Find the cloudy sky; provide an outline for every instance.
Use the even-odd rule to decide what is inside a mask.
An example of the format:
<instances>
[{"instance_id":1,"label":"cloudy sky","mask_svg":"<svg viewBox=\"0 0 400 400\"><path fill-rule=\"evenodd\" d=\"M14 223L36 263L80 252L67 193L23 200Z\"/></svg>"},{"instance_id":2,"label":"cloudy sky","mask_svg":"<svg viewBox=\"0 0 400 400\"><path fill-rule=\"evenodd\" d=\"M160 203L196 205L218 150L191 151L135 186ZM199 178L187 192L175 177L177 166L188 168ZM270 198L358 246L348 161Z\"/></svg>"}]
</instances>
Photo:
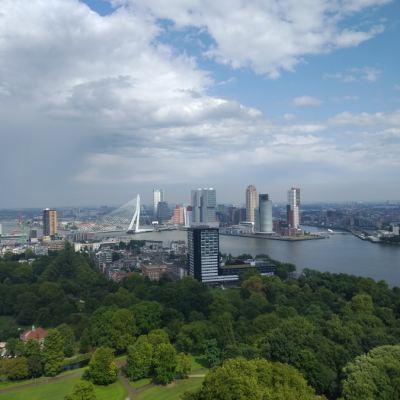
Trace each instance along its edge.
<instances>
[{"instance_id":1,"label":"cloudy sky","mask_svg":"<svg viewBox=\"0 0 400 400\"><path fill-rule=\"evenodd\" d=\"M169 202L188 202L190 188L212 186L216 188L219 202L243 203L245 186L253 182L261 192L270 193L274 201L284 201L286 188L300 185L304 201L347 200L400 200L400 2L387 0L43 0L0 0L0 207L122 204L139 193L149 202L153 187L164 187Z\"/></svg>"}]
</instances>

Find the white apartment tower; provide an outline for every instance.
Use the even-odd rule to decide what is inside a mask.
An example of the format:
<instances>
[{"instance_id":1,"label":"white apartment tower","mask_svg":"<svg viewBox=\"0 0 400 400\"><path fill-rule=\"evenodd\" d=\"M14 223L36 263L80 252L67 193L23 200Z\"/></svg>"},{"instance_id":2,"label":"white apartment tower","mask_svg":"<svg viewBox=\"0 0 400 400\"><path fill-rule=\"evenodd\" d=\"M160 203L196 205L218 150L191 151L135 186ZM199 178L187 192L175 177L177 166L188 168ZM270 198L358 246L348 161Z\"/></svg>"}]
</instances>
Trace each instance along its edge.
<instances>
[{"instance_id":1,"label":"white apartment tower","mask_svg":"<svg viewBox=\"0 0 400 400\"><path fill-rule=\"evenodd\" d=\"M291 228L300 229L300 188L292 188L288 190L287 205L287 223Z\"/></svg>"}]
</instances>

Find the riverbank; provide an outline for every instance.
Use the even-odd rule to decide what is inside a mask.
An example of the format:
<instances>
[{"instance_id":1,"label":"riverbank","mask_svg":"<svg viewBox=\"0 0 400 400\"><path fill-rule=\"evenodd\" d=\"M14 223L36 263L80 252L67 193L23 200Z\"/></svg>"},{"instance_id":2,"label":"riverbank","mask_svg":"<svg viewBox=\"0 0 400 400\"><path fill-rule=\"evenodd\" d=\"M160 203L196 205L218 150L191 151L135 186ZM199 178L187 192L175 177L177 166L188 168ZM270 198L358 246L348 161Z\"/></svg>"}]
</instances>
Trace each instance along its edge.
<instances>
[{"instance_id":1,"label":"riverbank","mask_svg":"<svg viewBox=\"0 0 400 400\"><path fill-rule=\"evenodd\" d=\"M320 235L314 234L309 235L289 236L278 236L259 234L234 234L220 231L220 236L226 236L241 237L258 239L269 240L283 241L292 242L303 241L314 240L325 239L329 237L327 236Z\"/></svg>"}]
</instances>

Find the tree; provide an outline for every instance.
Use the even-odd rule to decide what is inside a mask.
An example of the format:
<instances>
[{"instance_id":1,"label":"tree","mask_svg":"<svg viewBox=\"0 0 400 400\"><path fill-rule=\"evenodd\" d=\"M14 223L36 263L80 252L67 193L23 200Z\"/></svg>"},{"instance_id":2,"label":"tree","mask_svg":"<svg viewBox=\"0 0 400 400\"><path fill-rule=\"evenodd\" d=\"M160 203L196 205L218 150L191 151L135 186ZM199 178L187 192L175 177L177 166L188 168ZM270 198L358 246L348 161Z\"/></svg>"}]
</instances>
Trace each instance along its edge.
<instances>
[{"instance_id":1,"label":"tree","mask_svg":"<svg viewBox=\"0 0 400 400\"><path fill-rule=\"evenodd\" d=\"M63 349L65 357L71 357L74 355L75 341L75 337L73 329L68 325L64 323L57 327L58 330L61 334L63 338L64 342L64 349Z\"/></svg>"},{"instance_id":2,"label":"tree","mask_svg":"<svg viewBox=\"0 0 400 400\"><path fill-rule=\"evenodd\" d=\"M74 386L72 395L65 396L64 400L95 400L97 399L95 394L94 387L92 383L87 381L80 381Z\"/></svg>"},{"instance_id":3,"label":"tree","mask_svg":"<svg viewBox=\"0 0 400 400\"><path fill-rule=\"evenodd\" d=\"M196 393L185 393L184 400L266 400L315 400L319 398L308 385L302 375L294 368L288 365L279 363L273 363L262 359L250 360L246 360L242 358L238 358L228 360L220 367L213 370L207 375L201 388Z\"/></svg>"},{"instance_id":4,"label":"tree","mask_svg":"<svg viewBox=\"0 0 400 400\"><path fill-rule=\"evenodd\" d=\"M12 381L26 379L29 375L29 371L28 362L25 357L17 357L10 359L4 360L4 364L3 368L7 379Z\"/></svg>"},{"instance_id":5,"label":"tree","mask_svg":"<svg viewBox=\"0 0 400 400\"><path fill-rule=\"evenodd\" d=\"M177 366L177 356L175 348L171 344L167 343L161 343L155 350L153 362L155 377L158 382L162 384L168 384L174 379Z\"/></svg>"},{"instance_id":6,"label":"tree","mask_svg":"<svg viewBox=\"0 0 400 400\"><path fill-rule=\"evenodd\" d=\"M84 375L84 379L89 380L95 384L100 385L107 385L117 381L118 369L114 362L114 356L112 348L103 347L99 347L93 354L89 363L89 368L85 371Z\"/></svg>"},{"instance_id":7,"label":"tree","mask_svg":"<svg viewBox=\"0 0 400 400\"><path fill-rule=\"evenodd\" d=\"M345 377L342 383L342 400L356 400L360 399L367 400L377 400L396 399L400 398L400 346L383 346L375 348L368 353L358 357L344 368L344 373Z\"/></svg>"},{"instance_id":8,"label":"tree","mask_svg":"<svg viewBox=\"0 0 400 400\"><path fill-rule=\"evenodd\" d=\"M220 364L221 360L221 352L218 346L217 340L215 339L210 339L204 343L204 353L207 363L210 368Z\"/></svg>"},{"instance_id":9,"label":"tree","mask_svg":"<svg viewBox=\"0 0 400 400\"><path fill-rule=\"evenodd\" d=\"M16 338L10 338L7 342L6 346L8 353L12 356L20 356L23 354L24 350L24 345L22 341Z\"/></svg>"},{"instance_id":10,"label":"tree","mask_svg":"<svg viewBox=\"0 0 400 400\"><path fill-rule=\"evenodd\" d=\"M145 334L152 330L160 328L161 324L162 305L158 302L154 301L142 301L133 306L132 308L137 325L141 334Z\"/></svg>"},{"instance_id":11,"label":"tree","mask_svg":"<svg viewBox=\"0 0 400 400\"><path fill-rule=\"evenodd\" d=\"M143 335L138 338L134 344L128 347L127 363L124 371L127 377L131 380L137 380L146 377L150 376L151 364L152 366L153 346L149 341L147 336Z\"/></svg>"},{"instance_id":12,"label":"tree","mask_svg":"<svg viewBox=\"0 0 400 400\"><path fill-rule=\"evenodd\" d=\"M44 343L43 354L44 372L46 376L54 376L61 372L62 367L64 358L64 340L60 332L56 329L50 329L47 333Z\"/></svg>"},{"instance_id":13,"label":"tree","mask_svg":"<svg viewBox=\"0 0 400 400\"><path fill-rule=\"evenodd\" d=\"M176 373L179 378L184 379L188 378L191 371L191 360L190 356L184 353L179 353L177 357L177 360Z\"/></svg>"},{"instance_id":14,"label":"tree","mask_svg":"<svg viewBox=\"0 0 400 400\"><path fill-rule=\"evenodd\" d=\"M35 340L28 340L24 346L23 354L27 359L29 371L29 375L32 377L40 377L43 373L43 369L42 356L39 342Z\"/></svg>"}]
</instances>

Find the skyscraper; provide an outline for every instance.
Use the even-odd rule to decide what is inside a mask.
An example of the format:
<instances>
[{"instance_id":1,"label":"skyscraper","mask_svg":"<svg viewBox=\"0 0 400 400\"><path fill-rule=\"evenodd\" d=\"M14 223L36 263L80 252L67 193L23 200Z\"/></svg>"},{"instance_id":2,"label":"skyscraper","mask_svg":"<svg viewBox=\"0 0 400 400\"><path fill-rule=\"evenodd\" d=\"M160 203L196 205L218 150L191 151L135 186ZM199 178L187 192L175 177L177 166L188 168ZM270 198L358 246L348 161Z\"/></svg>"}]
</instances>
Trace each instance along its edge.
<instances>
[{"instance_id":1,"label":"skyscraper","mask_svg":"<svg viewBox=\"0 0 400 400\"><path fill-rule=\"evenodd\" d=\"M209 282L218 281L219 257L219 232L218 228L213 228L202 226L197 227L191 227L188 231L188 252L189 274L196 279L202 282Z\"/></svg>"},{"instance_id":2,"label":"skyscraper","mask_svg":"<svg viewBox=\"0 0 400 400\"><path fill-rule=\"evenodd\" d=\"M159 203L158 201L157 212L157 219L160 225L166 222L170 217L170 213L168 205L168 203L164 201L160 201Z\"/></svg>"},{"instance_id":3,"label":"skyscraper","mask_svg":"<svg viewBox=\"0 0 400 400\"><path fill-rule=\"evenodd\" d=\"M158 203L164 201L164 190L162 189L153 189L153 210L154 216L157 216L158 207Z\"/></svg>"},{"instance_id":4,"label":"skyscraper","mask_svg":"<svg viewBox=\"0 0 400 400\"><path fill-rule=\"evenodd\" d=\"M57 233L57 210L47 208L43 210L43 236L55 236Z\"/></svg>"},{"instance_id":5,"label":"skyscraper","mask_svg":"<svg viewBox=\"0 0 400 400\"><path fill-rule=\"evenodd\" d=\"M268 194L259 194L259 211L258 209L259 217L259 233L273 233L273 229L272 208L272 203L270 199Z\"/></svg>"},{"instance_id":6,"label":"skyscraper","mask_svg":"<svg viewBox=\"0 0 400 400\"><path fill-rule=\"evenodd\" d=\"M258 201L257 190L255 186L253 185L249 185L246 190L246 221L254 223L255 221L255 211L258 207Z\"/></svg>"},{"instance_id":7,"label":"skyscraper","mask_svg":"<svg viewBox=\"0 0 400 400\"><path fill-rule=\"evenodd\" d=\"M287 211L287 222L290 227L296 229L300 229L300 188L293 188L288 190Z\"/></svg>"},{"instance_id":8,"label":"skyscraper","mask_svg":"<svg viewBox=\"0 0 400 400\"><path fill-rule=\"evenodd\" d=\"M192 190L191 195L192 217L192 222L196 224L201 224L216 223L216 193L215 189L211 188L205 188L203 189Z\"/></svg>"}]
</instances>

